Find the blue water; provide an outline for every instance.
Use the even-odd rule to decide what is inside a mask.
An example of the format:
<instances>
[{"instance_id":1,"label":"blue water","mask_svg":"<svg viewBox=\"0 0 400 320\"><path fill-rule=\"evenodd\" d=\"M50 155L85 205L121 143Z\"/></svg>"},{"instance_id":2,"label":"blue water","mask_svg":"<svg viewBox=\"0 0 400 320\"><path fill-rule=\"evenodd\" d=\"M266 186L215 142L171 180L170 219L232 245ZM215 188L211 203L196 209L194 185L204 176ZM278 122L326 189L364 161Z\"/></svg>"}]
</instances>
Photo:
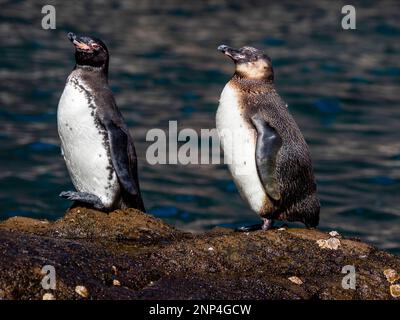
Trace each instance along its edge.
<instances>
[{"instance_id":1,"label":"blue water","mask_svg":"<svg viewBox=\"0 0 400 320\"><path fill-rule=\"evenodd\" d=\"M277 89L287 102L309 144L312 153L322 206L320 227L324 230L337 230L346 235L357 237L391 252L400 254L400 142L399 138L400 104L400 4L396 1L353 1L357 11L357 30L342 30L340 25L342 1L299 2L282 0L267 4L262 1L221 1L205 2L171 1L158 5L150 1L51 1L57 9L57 30L41 30L41 1L2 1L0 32L1 41L0 80L0 218L5 219L15 215L54 219L61 217L69 204L57 196L60 191L72 188L60 151L56 125L56 108L66 79L73 66L73 50L66 38L67 31L99 36L106 42L111 53L110 82L118 103L133 133L139 158L140 177L146 205L150 212L183 229L195 231L207 230L215 226L236 226L246 223L257 222L257 218L240 198L225 165L149 165L144 155L150 143L145 141L146 132L152 128L168 128L168 120L177 120L179 128L214 128L215 113L221 90L233 71L233 65L215 49L221 43L237 46L250 45L266 50L274 62Z\"/></svg>"}]
</instances>

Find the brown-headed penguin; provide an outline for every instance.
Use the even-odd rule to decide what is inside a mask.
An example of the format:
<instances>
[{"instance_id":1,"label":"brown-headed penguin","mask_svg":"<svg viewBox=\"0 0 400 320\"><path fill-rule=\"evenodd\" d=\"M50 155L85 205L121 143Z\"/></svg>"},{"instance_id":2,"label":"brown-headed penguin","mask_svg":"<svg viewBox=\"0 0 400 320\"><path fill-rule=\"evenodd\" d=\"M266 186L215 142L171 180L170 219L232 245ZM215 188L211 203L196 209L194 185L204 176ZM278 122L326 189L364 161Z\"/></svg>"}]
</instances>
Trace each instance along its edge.
<instances>
[{"instance_id":1,"label":"brown-headed penguin","mask_svg":"<svg viewBox=\"0 0 400 320\"><path fill-rule=\"evenodd\" d=\"M222 92L216 118L216 123L225 157L226 162L241 195L249 204L253 211L259 214L263 220L262 224L238 229L244 231L272 228L273 220L300 221L308 227L314 227L318 225L320 208L309 150L302 134L294 119L289 112L287 105L281 98L274 87L274 74L271 59L260 51L252 47L246 47L235 49L222 44L218 49L233 60L235 64L235 73Z\"/></svg>"},{"instance_id":2,"label":"brown-headed penguin","mask_svg":"<svg viewBox=\"0 0 400 320\"><path fill-rule=\"evenodd\" d=\"M136 151L129 130L117 106L108 84L108 76L109 54L106 45L99 39L87 37L79 37L69 32L68 37L75 47L75 67L68 78L58 106L57 121L62 151L71 179L77 191L63 191L60 196L67 199L75 201L75 204L90 206L100 210L107 211L119 208L135 208L145 211L139 186Z\"/></svg>"}]
</instances>

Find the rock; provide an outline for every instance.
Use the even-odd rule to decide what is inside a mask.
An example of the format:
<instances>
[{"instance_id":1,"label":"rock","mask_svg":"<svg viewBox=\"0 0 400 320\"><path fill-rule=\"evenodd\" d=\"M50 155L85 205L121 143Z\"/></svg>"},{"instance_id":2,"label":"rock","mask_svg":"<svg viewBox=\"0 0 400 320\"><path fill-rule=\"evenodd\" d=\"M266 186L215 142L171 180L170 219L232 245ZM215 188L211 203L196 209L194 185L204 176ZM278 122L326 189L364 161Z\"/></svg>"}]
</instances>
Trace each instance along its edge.
<instances>
[{"instance_id":1,"label":"rock","mask_svg":"<svg viewBox=\"0 0 400 320\"><path fill-rule=\"evenodd\" d=\"M17 217L6 220L2 224L2 228L22 231L39 235L44 235L56 238L81 239L100 242L125 242L134 241L141 244L155 244L166 243L170 241L190 235L174 228L166 224L159 219L146 215L135 209L117 210L108 214L95 210L83 208L75 208L67 212L64 218L52 223L40 221L34 219Z\"/></svg>"},{"instance_id":2,"label":"rock","mask_svg":"<svg viewBox=\"0 0 400 320\"><path fill-rule=\"evenodd\" d=\"M400 270L400 258L358 241L349 240L342 236L340 240L325 233L312 229L288 229L284 232L275 230L240 233L224 228L216 228L206 233L193 235L176 229L160 220L136 210L118 210L108 214L84 208L76 208L69 211L64 218L54 222L42 222L34 219L14 218L0 223L0 292L3 299L42 299L45 292L41 285L43 277L40 271L45 264L55 267L57 286L53 293L57 300L72 299L83 297L94 299L341 299L394 299L399 287L390 288L383 270L387 269ZM357 274L356 290L342 288L342 269L346 264L355 266ZM323 246L316 245L317 240L323 240Z\"/></svg>"}]
</instances>

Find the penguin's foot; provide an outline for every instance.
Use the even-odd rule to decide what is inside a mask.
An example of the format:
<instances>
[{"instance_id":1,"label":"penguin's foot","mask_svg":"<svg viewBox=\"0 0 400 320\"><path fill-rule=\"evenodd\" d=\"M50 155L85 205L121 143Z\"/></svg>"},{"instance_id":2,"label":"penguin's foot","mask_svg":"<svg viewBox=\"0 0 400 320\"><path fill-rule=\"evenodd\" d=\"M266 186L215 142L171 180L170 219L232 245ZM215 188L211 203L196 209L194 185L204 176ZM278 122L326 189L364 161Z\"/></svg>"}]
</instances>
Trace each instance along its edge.
<instances>
[{"instance_id":1,"label":"penguin's foot","mask_svg":"<svg viewBox=\"0 0 400 320\"><path fill-rule=\"evenodd\" d=\"M240 232L248 232L260 230L268 230L272 228L273 226L273 220L271 219L267 219L263 218L263 223L247 226L243 226L236 229L235 230L235 231Z\"/></svg>"},{"instance_id":2,"label":"penguin's foot","mask_svg":"<svg viewBox=\"0 0 400 320\"><path fill-rule=\"evenodd\" d=\"M274 221L271 219L269 219L263 218L262 230L268 230L273 228Z\"/></svg>"},{"instance_id":3,"label":"penguin's foot","mask_svg":"<svg viewBox=\"0 0 400 320\"><path fill-rule=\"evenodd\" d=\"M88 204L99 210L104 210L106 209L99 197L95 195L88 193L84 192L66 191L62 191L59 196L65 199L80 202L87 204Z\"/></svg>"}]
</instances>

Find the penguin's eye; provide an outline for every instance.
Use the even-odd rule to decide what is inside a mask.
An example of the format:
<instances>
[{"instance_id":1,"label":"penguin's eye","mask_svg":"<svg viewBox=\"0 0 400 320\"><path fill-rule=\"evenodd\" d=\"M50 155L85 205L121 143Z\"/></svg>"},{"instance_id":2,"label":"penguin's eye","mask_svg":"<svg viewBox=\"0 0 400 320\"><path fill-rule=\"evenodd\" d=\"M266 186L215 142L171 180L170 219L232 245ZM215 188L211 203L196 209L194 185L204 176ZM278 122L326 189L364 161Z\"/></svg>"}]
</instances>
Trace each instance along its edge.
<instances>
[{"instance_id":1,"label":"penguin's eye","mask_svg":"<svg viewBox=\"0 0 400 320\"><path fill-rule=\"evenodd\" d=\"M101 46L95 43L94 42L91 46L93 49L98 50L100 47Z\"/></svg>"}]
</instances>

